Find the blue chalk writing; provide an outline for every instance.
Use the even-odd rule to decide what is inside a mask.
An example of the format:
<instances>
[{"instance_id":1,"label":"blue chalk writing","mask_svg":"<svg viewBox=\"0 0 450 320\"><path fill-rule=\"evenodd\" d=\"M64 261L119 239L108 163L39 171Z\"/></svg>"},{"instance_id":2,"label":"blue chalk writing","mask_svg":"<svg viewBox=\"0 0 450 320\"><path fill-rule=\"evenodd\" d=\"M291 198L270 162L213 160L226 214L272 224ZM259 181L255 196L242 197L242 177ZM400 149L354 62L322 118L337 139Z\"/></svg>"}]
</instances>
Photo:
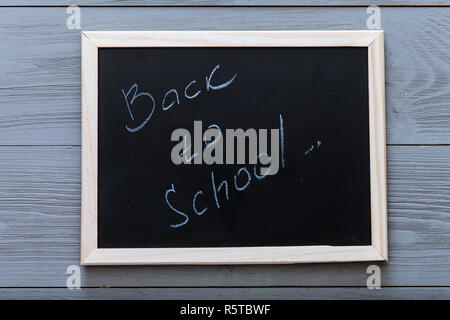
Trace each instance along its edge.
<instances>
[{"instance_id":1,"label":"blue chalk writing","mask_svg":"<svg viewBox=\"0 0 450 320\"><path fill-rule=\"evenodd\" d=\"M152 101L152 110L144 121L139 125L133 128L126 125L125 126L128 131L132 133L139 131L146 125L154 113L156 102L153 96L148 92L144 92L138 93L138 86L135 82L126 93L122 88L121 91L125 100L127 109L130 116L131 120L135 121L135 116L132 111L132 106L135 100L140 97L145 96ZM176 104L180 105L180 97L177 90L174 88L167 91L163 96L161 106L162 111L166 111L172 108ZM218 85L212 85L212 79L215 73L220 67L218 63L206 78L205 86L207 91L213 91L222 89L229 86L233 82L237 75L237 72L230 80ZM188 83L184 88L184 97L189 100L197 98L203 91L199 89L193 93L193 86L197 83L196 79ZM170 95L174 95L173 100L167 105Z\"/></svg>"},{"instance_id":2,"label":"blue chalk writing","mask_svg":"<svg viewBox=\"0 0 450 320\"><path fill-rule=\"evenodd\" d=\"M196 201L197 197L203 193L201 190L199 191L194 195L193 200L193 208L194 212L198 215L202 215L208 208L209 207L205 207L202 211L199 212L196 205Z\"/></svg>"},{"instance_id":3,"label":"blue chalk writing","mask_svg":"<svg viewBox=\"0 0 450 320\"><path fill-rule=\"evenodd\" d=\"M188 95L187 91L191 85L195 84L197 82L194 80L190 82L185 88L184 93L185 97L189 99L193 99L197 97L201 92L201 90L199 90L193 95Z\"/></svg>"},{"instance_id":4,"label":"blue chalk writing","mask_svg":"<svg viewBox=\"0 0 450 320\"><path fill-rule=\"evenodd\" d=\"M178 93L176 89L170 89L169 92L168 90L164 96L162 103L162 109L165 111L169 109L177 102L177 104L180 104ZM176 98L176 101L172 101L172 103L168 106L166 107L165 105L167 97L167 96L172 93L174 93Z\"/></svg>"},{"instance_id":5,"label":"blue chalk writing","mask_svg":"<svg viewBox=\"0 0 450 320\"><path fill-rule=\"evenodd\" d=\"M306 155L310 153L314 148L314 145L310 146L304 153Z\"/></svg>"},{"instance_id":6,"label":"blue chalk writing","mask_svg":"<svg viewBox=\"0 0 450 320\"><path fill-rule=\"evenodd\" d=\"M192 199L192 210L189 210L189 214L195 214L199 216L203 215L209 209L203 202L208 203L212 196L210 190L212 191L217 208L221 209L221 204L219 198L220 191L223 191L226 200L229 201L235 191L241 192L247 189L252 182L265 179L270 174L270 168L266 168L265 174L257 174L264 171L257 171L258 167L258 163L265 166L267 161L262 161L261 157L268 157L270 165L272 159L267 153L262 152L249 164L253 164L253 173L250 166L240 167L233 176L233 181L230 181L230 190L229 190L227 178L223 180L216 186L214 171L210 171L211 181L211 189L198 190L194 195ZM178 210L171 205L168 199L169 193L175 193L174 184L171 184L171 189L166 190L165 195L165 199L168 206L177 214L182 216L186 219L178 224L173 224L169 226L175 228L185 225L189 220L188 216L185 212ZM282 160L282 167L285 167L286 137L284 129L284 120L282 114L279 115L280 127L280 133L281 147L280 151ZM207 146L214 144L222 138L222 134L220 128L217 124L211 124L208 128L215 128L219 131L219 135L209 143L204 135L203 139L205 144ZM324 142L320 140L315 140L304 152L305 156L309 154L314 150L318 150ZM187 153L192 147L187 145L186 134L184 137L184 149L178 156L187 156ZM298 183L305 184L304 177L301 176ZM190 159L185 158L190 162L196 155L195 153ZM203 144L199 138L201 147ZM203 190L209 190L205 194ZM222 200L224 200L222 194Z\"/></svg>"},{"instance_id":7,"label":"blue chalk writing","mask_svg":"<svg viewBox=\"0 0 450 320\"><path fill-rule=\"evenodd\" d=\"M125 99L125 100L129 114L132 120L134 120L134 117L131 111L131 109L127 98L130 93L134 88L136 93L137 89L138 89L137 84L133 84L133 85L125 95L125 93L123 89L122 88L122 93ZM134 95L133 98L135 95L134 93Z\"/></svg>"},{"instance_id":8,"label":"blue chalk writing","mask_svg":"<svg viewBox=\"0 0 450 320\"><path fill-rule=\"evenodd\" d=\"M259 175L255 172L257 171L257 167L255 164L254 169L254 174L257 179L260 180L264 179L268 174L270 172L270 168L267 168L264 175ZM260 153L256 158L257 161L261 156L266 156L270 158L267 153Z\"/></svg>"},{"instance_id":9,"label":"blue chalk writing","mask_svg":"<svg viewBox=\"0 0 450 320\"><path fill-rule=\"evenodd\" d=\"M218 70L220 67L220 65L216 65L212 72L211 72L209 76L210 77L206 76L206 88L208 92L210 89L215 90L219 90L224 88L230 85L234 80L237 75L237 73L229 80L226 82L220 85L215 86L211 84L211 79L217 69Z\"/></svg>"},{"instance_id":10,"label":"blue chalk writing","mask_svg":"<svg viewBox=\"0 0 450 320\"><path fill-rule=\"evenodd\" d=\"M182 216L186 218L185 219L182 223L176 224L171 224L170 227L175 228L180 227L184 225L189 221L189 217L185 213L178 210L171 205L168 199L168 196L170 192L176 193L174 186L174 184L171 184L171 189L166 190L165 195L165 199L167 204L173 211Z\"/></svg>"},{"instance_id":11,"label":"blue chalk writing","mask_svg":"<svg viewBox=\"0 0 450 320\"><path fill-rule=\"evenodd\" d=\"M318 148L319 148L322 143L320 140L317 140L315 144L311 145L304 153L305 156L312 152L315 148L316 145L318 150Z\"/></svg>"},{"instance_id":12,"label":"blue chalk writing","mask_svg":"<svg viewBox=\"0 0 450 320\"><path fill-rule=\"evenodd\" d=\"M226 199L229 200L228 185L227 181L225 180L222 181L216 189L215 181L214 176L213 170L211 173L211 178L213 191L216 204L217 208L220 208L220 206L218 198L217 191L221 191L220 190L224 185L225 187L225 191Z\"/></svg>"},{"instance_id":13,"label":"blue chalk writing","mask_svg":"<svg viewBox=\"0 0 450 320\"><path fill-rule=\"evenodd\" d=\"M207 141L207 138L205 134L204 139L205 147L212 146L216 144L221 139L222 135L221 130L219 126L215 124L211 124L213 125L208 126L208 129L212 128L216 128L218 131L219 135L216 137L210 142Z\"/></svg>"},{"instance_id":14,"label":"blue chalk writing","mask_svg":"<svg viewBox=\"0 0 450 320\"><path fill-rule=\"evenodd\" d=\"M236 190L241 191L245 190L250 184L251 182L251 176L247 169L244 167L243 167L238 170L236 175L234 175L234 183ZM238 187L237 182L237 175L238 177L243 170L247 175L247 181L244 186L240 187Z\"/></svg>"},{"instance_id":15,"label":"blue chalk writing","mask_svg":"<svg viewBox=\"0 0 450 320\"><path fill-rule=\"evenodd\" d=\"M137 127L131 128L126 125L125 126L128 131L132 133L136 132L143 128L145 126L152 116L155 109L155 101L153 97L150 93L146 92L142 92L138 94L138 88L137 84L133 84L132 86L126 94L124 90L122 88L122 93L125 99L128 111L133 121L134 117L132 112L131 111L131 106L137 98L142 97L144 96L149 98L152 102L152 109L151 111L145 120L139 125ZM132 101L128 101L128 97L130 93L133 89L134 91L133 96L131 100Z\"/></svg>"},{"instance_id":16,"label":"blue chalk writing","mask_svg":"<svg viewBox=\"0 0 450 320\"><path fill-rule=\"evenodd\" d=\"M191 163L192 159L194 159L198 154L199 153L194 153L188 160L187 155L188 151L191 150L191 145L188 146L187 143L186 135L185 134L183 139L184 143L184 147L180 152L178 155L179 158L185 157L186 163Z\"/></svg>"}]
</instances>

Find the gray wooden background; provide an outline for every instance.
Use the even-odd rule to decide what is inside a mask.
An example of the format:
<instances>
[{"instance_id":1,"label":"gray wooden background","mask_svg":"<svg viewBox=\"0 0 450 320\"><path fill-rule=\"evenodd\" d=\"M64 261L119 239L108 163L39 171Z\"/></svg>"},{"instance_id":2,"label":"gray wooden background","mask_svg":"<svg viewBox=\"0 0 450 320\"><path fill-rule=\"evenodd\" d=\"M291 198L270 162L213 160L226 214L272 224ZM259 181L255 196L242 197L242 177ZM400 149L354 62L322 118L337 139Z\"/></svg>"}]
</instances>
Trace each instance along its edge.
<instances>
[{"instance_id":1,"label":"gray wooden background","mask_svg":"<svg viewBox=\"0 0 450 320\"><path fill-rule=\"evenodd\" d=\"M370 1L283 0L279 2L265 0L205 1L130 1L96 0L73 1L53 0L0 0L0 298L64 299L101 298L168 299L172 298L287 299L313 298L372 299L381 298L450 299L450 2L418 0ZM366 270L370 263L234 266L145 266L81 268L81 290L66 289L67 266L79 264L80 248L81 109L80 74L80 34L82 30L334 30L367 29L367 4L381 4L381 29L385 29L389 226L390 262L376 264L381 267L382 290L366 289ZM66 28L67 4L81 5L81 29L73 30Z\"/></svg>"}]
</instances>

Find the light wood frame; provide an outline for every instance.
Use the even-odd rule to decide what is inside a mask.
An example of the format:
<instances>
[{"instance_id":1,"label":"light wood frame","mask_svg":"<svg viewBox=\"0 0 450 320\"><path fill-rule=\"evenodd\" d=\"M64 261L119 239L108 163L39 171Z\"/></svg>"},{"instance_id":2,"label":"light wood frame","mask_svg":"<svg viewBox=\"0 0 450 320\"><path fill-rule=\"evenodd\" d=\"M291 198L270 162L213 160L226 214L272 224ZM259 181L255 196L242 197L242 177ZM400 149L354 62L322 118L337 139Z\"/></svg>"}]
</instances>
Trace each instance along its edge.
<instances>
[{"instance_id":1,"label":"light wood frame","mask_svg":"<svg viewBox=\"0 0 450 320\"><path fill-rule=\"evenodd\" d=\"M387 235L387 212L386 179L384 56L383 31L148 31L130 32L82 32L82 207L81 230L81 265L130 265L153 264L276 264L326 262L370 261L384 261L388 260ZM297 246L275 247L153 248L99 249L97 245L97 150L98 72L98 50L102 47L368 47L370 159L371 201L371 220L372 246Z\"/></svg>"}]
</instances>

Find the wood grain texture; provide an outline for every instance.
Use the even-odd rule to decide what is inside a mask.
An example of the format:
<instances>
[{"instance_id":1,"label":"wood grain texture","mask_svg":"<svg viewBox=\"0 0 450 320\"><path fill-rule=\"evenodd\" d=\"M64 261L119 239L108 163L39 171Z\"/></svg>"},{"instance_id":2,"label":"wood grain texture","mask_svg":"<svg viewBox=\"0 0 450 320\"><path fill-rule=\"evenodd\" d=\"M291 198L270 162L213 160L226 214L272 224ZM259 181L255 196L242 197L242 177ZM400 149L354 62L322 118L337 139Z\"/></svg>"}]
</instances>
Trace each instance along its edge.
<instances>
[{"instance_id":1,"label":"wood grain texture","mask_svg":"<svg viewBox=\"0 0 450 320\"><path fill-rule=\"evenodd\" d=\"M198 299L213 300L219 299L230 300L275 300L322 299L337 300L364 299L368 300L381 299L394 299L402 300L406 299L417 300L427 299L440 300L450 300L450 287L441 288L384 288L377 290L370 290L366 288L95 288L72 290L61 288L11 289L0 289L0 299L42 299L57 300L63 298L69 300L73 299L140 300L149 299L162 300L166 299L171 300L179 299L186 300L194 300Z\"/></svg>"},{"instance_id":2,"label":"wood grain texture","mask_svg":"<svg viewBox=\"0 0 450 320\"><path fill-rule=\"evenodd\" d=\"M382 272L382 286L401 286L374 290L364 288L367 279L366 268L370 263L315 264L309 265L191 266L158 266L90 267L81 269L82 285L91 289L73 290L65 289L68 265L79 265L80 249L81 121L80 30L66 29L66 7L16 7L47 5L52 6L73 4L106 6L165 5L174 7L82 7L82 30L341 30L366 29L367 8L297 7L182 7L186 5L272 5L267 0L205 1L160 0L144 1L87 0L81 1L51 0L0 0L0 10L0 74L0 148L0 289L1 299L66 299L211 298L246 299L319 298L449 299L450 265L450 146L388 146L388 210L390 261L380 265ZM381 28L385 30L387 142L391 144L450 144L450 89L448 85L450 70L450 7L381 7ZM281 0L278 5L324 5L344 4L341 0ZM383 5L450 5L450 1L432 0L392 0ZM344 1L349 5L376 4L380 1ZM103 285L128 288L98 289Z\"/></svg>"},{"instance_id":3,"label":"wood grain texture","mask_svg":"<svg viewBox=\"0 0 450 320\"><path fill-rule=\"evenodd\" d=\"M98 245L97 227L98 221L97 217L98 209L98 189L97 185L98 175L98 48L89 40L85 34L81 34L82 44L82 119L82 202L81 206L82 210L81 219L81 263L84 263L89 256L97 249Z\"/></svg>"},{"instance_id":4,"label":"wood grain texture","mask_svg":"<svg viewBox=\"0 0 450 320\"><path fill-rule=\"evenodd\" d=\"M0 8L0 32L3 40L0 44L0 70L4 76L0 80L0 145L81 145L80 30L70 30L66 28L67 15L64 8L43 8ZM450 89L447 82L450 69L449 41L450 37L450 8L381 8L381 26L385 31L387 139L388 144L450 144ZM366 8L142 8L82 8L82 30L287 30L329 30L366 29Z\"/></svg>"},{"instance_id":5,"label":"wood grain texture","mask_svg":"<svg viewBox=\"0 0 450 320\"><path fill-rule=\"evenodd\" d=\"M82 32L97 47L171 47L270 47L367 47L382 35L382 31L376 30L310 31L296 31L292 30L284 31L277 31L268 30L264 31L134 31L130 32L126 31L118 31L110 32L98 31Z\"/></svg>"},{"instance_id":6,"label":"wood grain texture","mask_svg":"<svg viewBox=\"0 0 450 320\"><path fill-rule=\"evenodd\" d=\"M164 6L169 7L176 6L180 7L187 6L246 6L254 7L263 6L366 6L370 5L391 6L401 6L420 5L424 6L437 5L449 5L449 0L390 0L386 1L376 0L333 0L329 1L325 0L282 0L278 1L258 0L152 0L148 1L144 0L63 0L40 0L36 1L30 0L0 0L0 5L7 6L66 6L70 5L87 6Z\"/></svg>"},{"instance_id":7,"label":"wood grain texture","mask_svg":"<svg viewBox=\"0 0 450 320\"><path fill-rule=\"evenodd\" d=\"M386 260L388 260L387 216L387 195L386 142L386 128L385 105L385 74L384 51L384 37L383 32L379 32L377 38L368 46L369 80L369 110L370 168L371 209L372 241L372 245L380 254Z\"/></svg>"},{"instance_id":8,"label":"wood grain texture","mask_svg":"<svg viewBox=\"0 0 450 320\"><path fill-rule=\"evenodd\" d=\"M80 193L81 175L80 164L81 152L80 147L34 146L2 146L0 150L0 250L0 287L66 287L66 268L70 265L79 265L80 251ZM382 286L450 286L450 185L448 181L450 177L450 146L431 146L423 147L393 146L388 148L388 203L390 259L388 263L379 263L382 274ZM140 287L227 286L365 286L367 278L366 269L372 263L340 263L342 264L219 266L140 266L116 267L86 267L81 269L82 285L89 287L111 286Z\"/></svg>"}]
</instances>

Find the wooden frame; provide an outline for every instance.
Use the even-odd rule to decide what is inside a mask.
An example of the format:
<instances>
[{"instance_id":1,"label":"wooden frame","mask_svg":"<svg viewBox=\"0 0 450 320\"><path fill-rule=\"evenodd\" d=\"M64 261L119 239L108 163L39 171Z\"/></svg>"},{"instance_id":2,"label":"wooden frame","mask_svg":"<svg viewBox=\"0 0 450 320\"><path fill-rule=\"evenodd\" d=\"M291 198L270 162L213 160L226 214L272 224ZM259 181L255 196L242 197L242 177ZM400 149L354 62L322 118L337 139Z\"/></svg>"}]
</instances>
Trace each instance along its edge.
<instances>
[{"instance_id":1,"label":"wooden frame","mask_svg":"<svg viewBox=\"0 0 450 320\"><path fill-rule=\"evenodd\" d=\"M126 265L149 264L272 264L316 262L378 261L384 261L388 259L387 238L386 154L385 129L384 63L384 52L383 31L142 31L138 32L82 32L82 203L81 236L81 265ZM371 182L371 218L372 246L302 246L266 247L177 248L99 249L97 243L97 131L98 47L350 47L368 47L369 85L370 174Z\"/></svg>"}]
</instances>

